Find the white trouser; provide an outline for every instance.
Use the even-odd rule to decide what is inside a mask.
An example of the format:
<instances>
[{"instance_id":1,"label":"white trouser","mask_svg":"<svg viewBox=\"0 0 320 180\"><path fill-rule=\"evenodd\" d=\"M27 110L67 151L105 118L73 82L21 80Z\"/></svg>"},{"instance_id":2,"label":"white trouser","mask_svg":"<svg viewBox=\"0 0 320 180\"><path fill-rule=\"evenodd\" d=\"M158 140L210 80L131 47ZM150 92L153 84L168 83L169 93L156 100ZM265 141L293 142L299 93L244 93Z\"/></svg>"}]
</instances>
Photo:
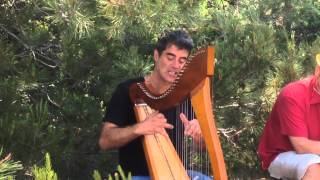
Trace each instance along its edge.
<instances>
[{"instance_id":1,"label":"white trouser","mask_svg":"<svg viewBox=\"0 0 320 180\"><path fill-rule=\"evenodd\" d=\"M289 152L280 153L271 163L268 169L270 176L278 179L282 179L284 180L289 179L293 179L298 180L302 179L307 170L307 169L311 164L320 163L320 156L315 154L298 154L294 151L287 151Z\"/></svg>"}]
</instances>

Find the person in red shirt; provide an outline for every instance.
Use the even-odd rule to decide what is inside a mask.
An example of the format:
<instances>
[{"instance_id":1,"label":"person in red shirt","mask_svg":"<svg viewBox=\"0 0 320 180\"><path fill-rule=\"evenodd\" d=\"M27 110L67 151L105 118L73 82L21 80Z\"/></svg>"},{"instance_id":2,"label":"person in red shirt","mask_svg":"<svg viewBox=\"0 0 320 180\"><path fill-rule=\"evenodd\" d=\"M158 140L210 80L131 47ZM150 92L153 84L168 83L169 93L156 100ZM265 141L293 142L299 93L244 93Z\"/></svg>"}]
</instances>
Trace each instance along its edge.
<instances>
[{"instance_id":1,"label":"person in red shirt","mask_svg":"<svg viewBox=\"0 0 320 180\"><path fill-rule=\"evenodd\" d=\"M318 64L315 75L289 84L284 87L277 98L262 134L258 148L258 154L262 162L262 168L269 171L270 176L279 179L301 179L305 180L310 179L320 179L320 94L320 66Z\"/></svg>"}]
</instances>

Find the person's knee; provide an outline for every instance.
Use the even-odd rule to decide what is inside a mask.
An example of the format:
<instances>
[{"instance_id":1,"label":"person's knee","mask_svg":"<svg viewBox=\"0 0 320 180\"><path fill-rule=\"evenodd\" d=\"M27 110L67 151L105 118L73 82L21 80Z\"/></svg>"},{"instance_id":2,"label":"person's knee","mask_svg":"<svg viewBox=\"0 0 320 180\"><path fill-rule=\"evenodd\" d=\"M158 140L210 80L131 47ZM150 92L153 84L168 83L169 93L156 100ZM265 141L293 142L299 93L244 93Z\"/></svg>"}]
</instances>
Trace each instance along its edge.
<instances>
[{"instance_id":1,"label":"person's knee","mask_svg":"<svg viewBox=\"0 0 320 180\"><path fill-rule=\"evenodd\" d=\"M302 179L305 180L311 180L315 179L313 180L319 179L320 175L320 164L313 164L309 166L305 174Z\"/></svg>"}]
</instances>

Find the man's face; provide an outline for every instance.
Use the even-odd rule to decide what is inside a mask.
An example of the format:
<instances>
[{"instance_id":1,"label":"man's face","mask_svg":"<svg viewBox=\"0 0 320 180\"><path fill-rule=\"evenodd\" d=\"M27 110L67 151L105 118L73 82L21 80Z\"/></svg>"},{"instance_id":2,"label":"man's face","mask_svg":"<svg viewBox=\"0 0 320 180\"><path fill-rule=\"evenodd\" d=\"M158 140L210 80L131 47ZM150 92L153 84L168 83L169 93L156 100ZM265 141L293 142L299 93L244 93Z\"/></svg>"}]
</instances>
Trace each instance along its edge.
<instances>
[{"instance_id":1,"label":"man's face","mask_svg":"<svg viewBox=\"0 0 320 180\"><path fill-rule=\"evenodd\" d=\"M173 45L168 45L166 49L165 49L160 55L156 49L154 52L155 68L154 70L162 82L168 83L172 83L175 79L177 74L182 68L185 64L187 60L189 53L186 49L178 49L177 46Z\"/></svg>"}]
</instances>

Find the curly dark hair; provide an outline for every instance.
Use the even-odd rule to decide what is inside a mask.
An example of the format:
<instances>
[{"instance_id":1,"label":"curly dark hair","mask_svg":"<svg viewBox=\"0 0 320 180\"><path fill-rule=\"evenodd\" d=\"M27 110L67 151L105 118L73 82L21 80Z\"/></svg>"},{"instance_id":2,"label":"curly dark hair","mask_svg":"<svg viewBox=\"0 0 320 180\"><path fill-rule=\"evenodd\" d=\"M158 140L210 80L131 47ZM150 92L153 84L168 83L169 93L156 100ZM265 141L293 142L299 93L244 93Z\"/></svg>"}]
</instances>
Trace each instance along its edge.
<instances>
[{"instance_id":1,"label":"curly dark hair","mask_svg":"<svg viewBox=\"0 0 320 180\"><path fill-rule=\"evenodd\" d=\"M180 29L180 30L169 31L165 31L162 36L158 39L158 41L156 45L156 49L160 55L169 45L174 45L178 47L180 49L185 49L190 53L193 47L194 46L193 41L189 34L185 31Z\"/></svg>"}]
</instances>

